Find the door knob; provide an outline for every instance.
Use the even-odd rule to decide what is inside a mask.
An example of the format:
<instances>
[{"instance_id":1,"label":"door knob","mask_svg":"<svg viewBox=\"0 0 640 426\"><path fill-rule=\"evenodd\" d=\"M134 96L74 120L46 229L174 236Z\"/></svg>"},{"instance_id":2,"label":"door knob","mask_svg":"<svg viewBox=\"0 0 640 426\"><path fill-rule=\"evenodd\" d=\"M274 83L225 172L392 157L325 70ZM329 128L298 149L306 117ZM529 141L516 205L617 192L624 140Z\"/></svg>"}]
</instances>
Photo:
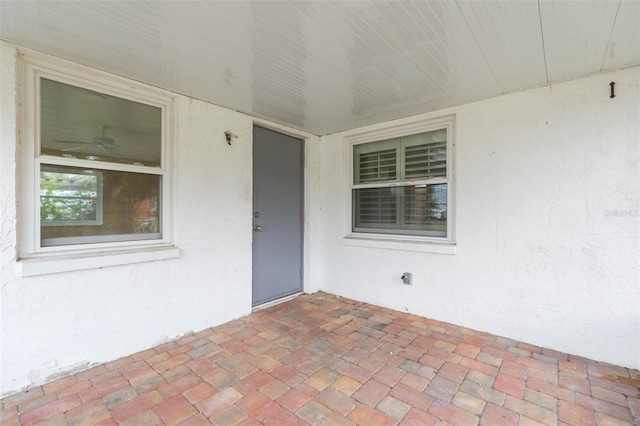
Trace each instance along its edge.
<instances>
[{"instance_id":1,"label":"door knob","mask_svg":"<svg viewBox=\"0 0 640 426\"><path fill-rule=\"evenodd\" d=\"M254 231L261 231L263 230L262 226L256 225L258 226L255 226L253 227Z\"/></svg>"}]
</instances>

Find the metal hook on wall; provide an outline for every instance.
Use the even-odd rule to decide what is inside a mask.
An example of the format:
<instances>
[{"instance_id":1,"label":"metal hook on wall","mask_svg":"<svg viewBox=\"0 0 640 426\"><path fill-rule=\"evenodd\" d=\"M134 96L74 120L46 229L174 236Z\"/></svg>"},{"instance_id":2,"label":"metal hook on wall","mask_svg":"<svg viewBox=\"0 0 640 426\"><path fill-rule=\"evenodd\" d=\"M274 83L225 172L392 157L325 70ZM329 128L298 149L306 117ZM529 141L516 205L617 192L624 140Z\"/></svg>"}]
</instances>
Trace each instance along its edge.
<instances>
[{"instance_id":1,"label":"metal hook on wall","mask_svg":"<svg viewBox=\"0 0 640 426\"><path fill-rule=\"evenodd\" d=\"M229 131L226 131L224 132L226 140L229 146L230 144L231 146L231 139L236 136L234 135Z\"/></svg>"}]
</instances>

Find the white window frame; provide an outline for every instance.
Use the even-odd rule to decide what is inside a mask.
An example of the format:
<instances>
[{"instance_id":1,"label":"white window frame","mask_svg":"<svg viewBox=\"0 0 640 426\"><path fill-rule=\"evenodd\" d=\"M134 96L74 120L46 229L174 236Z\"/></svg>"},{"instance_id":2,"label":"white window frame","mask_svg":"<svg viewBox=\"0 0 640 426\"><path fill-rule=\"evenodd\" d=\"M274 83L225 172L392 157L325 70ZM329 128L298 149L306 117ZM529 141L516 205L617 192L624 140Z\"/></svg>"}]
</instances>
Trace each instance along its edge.
<instances>
[{"instance_id":1,"label":"white window frame","mask_svg":"<svg viewBox=\"0 0 640 426\"><path fill-rule=\"evenodd\" d=\"M22 165L20 223L21 244L19 256L22 266L22 275L27 276L172 258L179 257L179 251L175 245L173 221L175 207L173 201L174 184L172 177L173 173L174 98L167 92L106 73L34 52L22 53L18 65L18 91L22 106L19 119L22 130L20 155ZM59 245L47 247L41 245L40 201L40 164L55 166L85 167L90 169L145 173L162 177L161 193L162 207L160 216L162 233L161 238L148 240L97 242L82 244ZM160 167L149 167L52 156L40 155L40 78L52 80L160 108L162 120L161 161Z\"/></svg>"},{"instance_id":2,"label":"white window frame","mask_svg":"<svg viewBox=\"0 0 640 426\"><path fill-rule=\"evenodd\" d=\"M456 247L455 232L455 164L456 160L455 145L455 115L448 115L437 118L427 118L404 120L397 124L387 124L371 127L364 131L355 133L347 133L344 139L344 149L345 167L347 179L345 187L345 236L342 241L344 245L446 254L455 254ZM407 235L406 231L401 231L396 233L358 232L353 231L354 204L353 195L354 189L368 186L354 184L354 166L353 149L354 145L362 144L409 136L442 129L447 129L447 179L438 178L436 183L447 183L447 230L446 237L439 237L424 235ZM404 186L412 182L388 183L386 186Z\"/></svg>"}]
</instances>

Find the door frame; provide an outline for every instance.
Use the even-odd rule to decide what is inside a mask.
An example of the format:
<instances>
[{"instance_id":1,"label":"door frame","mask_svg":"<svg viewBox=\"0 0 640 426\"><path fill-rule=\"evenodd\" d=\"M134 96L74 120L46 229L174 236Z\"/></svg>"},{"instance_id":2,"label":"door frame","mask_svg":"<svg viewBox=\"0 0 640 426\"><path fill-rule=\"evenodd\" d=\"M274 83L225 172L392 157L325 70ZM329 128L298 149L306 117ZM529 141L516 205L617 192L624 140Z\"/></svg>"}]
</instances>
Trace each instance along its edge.
<instances>
[{"instance_id":1,"label":"door frame","mask_svg":"<svg viewBox=\"0 0 640 426\"><path fill-rule=\"evenodd\" d=\"M301 293L312 293L319 290L316 268L312 267L311 258L317 256L319 250L315 236L319 234L315 231L316 225L315 221L319 210L319 192L314 189L319 179L319 165L311 164L319 159L319 137L302 131L253 117L252 129L256 126L302 140L303 148L303 169L302 176L303 190L302 195L303 199L302 244L302 262ZM268 305L287 300L290 296L250 308L255 311ZM253 219L253 197L249 219L251 224ZM252 294L249 294L248 300L249 306L252 306ZM251 226L251 231L253 240L253 231ZM251 169L253 174L253 162ZM251 150L253 154L253 144Z\"/></svg>"}]
</instances>

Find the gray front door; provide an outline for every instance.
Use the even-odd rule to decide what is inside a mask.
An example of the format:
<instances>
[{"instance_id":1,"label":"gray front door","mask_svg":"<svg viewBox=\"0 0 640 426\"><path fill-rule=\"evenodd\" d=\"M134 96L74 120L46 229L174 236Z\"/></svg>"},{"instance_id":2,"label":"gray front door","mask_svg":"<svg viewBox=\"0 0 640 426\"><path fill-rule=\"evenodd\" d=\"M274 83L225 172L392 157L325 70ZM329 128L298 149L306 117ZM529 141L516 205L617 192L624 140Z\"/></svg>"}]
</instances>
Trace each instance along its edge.
<instances>
[{"instance_id":1,"label":"gray front door","mask_svg":"<svg viewBox=\"0 0 640 426\"><path fill-rule=\"evenodd\" d=\"M302 287L303 209L303 144L302 140L259 127L254 127L253 136L253 267L253 287L252 302L254 306L280 298L301 291Z\"/></svg>"}]
</instances>

